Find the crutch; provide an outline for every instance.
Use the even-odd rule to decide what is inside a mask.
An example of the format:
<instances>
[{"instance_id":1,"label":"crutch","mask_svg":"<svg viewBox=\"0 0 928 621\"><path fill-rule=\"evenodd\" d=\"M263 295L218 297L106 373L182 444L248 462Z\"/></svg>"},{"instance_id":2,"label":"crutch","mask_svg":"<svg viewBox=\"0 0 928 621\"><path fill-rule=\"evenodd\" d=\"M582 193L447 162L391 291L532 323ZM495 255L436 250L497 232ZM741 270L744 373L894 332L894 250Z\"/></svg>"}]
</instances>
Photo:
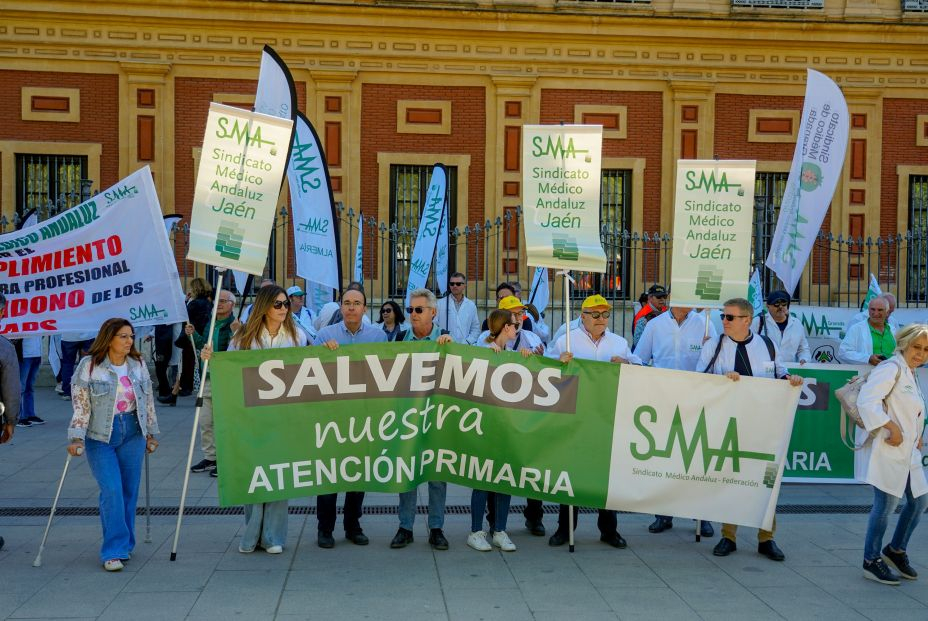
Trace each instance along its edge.
<instances>
[{"instance_id":1,"label":"crutch","mask_svg":"<svg viewBox=\"0 0 928 621\"><path fill-rule=\"evenodd\" d=\"M42 561L41 559L55 512L63 485L65 478L67 474L72 455L68 453L64 466L61 478L59 482L49 517L37 555L33 562L33 567L41 567ZM82 454L83 449L78 446L77 451L78 455Z\"/></svg>"},{"instance_id":2,"label":"crutch","mask_svg":"<svg viewBox=\"0 0 928 621\"><path fill-rule=\"evenodd\" d=\"M148 447L146 443L146 451L144 455L145 477L146 510L146 531L144 541L146 543L151 543L151 512L150 495L149 472L149 458Z\"/></svg>"}]
</instances>

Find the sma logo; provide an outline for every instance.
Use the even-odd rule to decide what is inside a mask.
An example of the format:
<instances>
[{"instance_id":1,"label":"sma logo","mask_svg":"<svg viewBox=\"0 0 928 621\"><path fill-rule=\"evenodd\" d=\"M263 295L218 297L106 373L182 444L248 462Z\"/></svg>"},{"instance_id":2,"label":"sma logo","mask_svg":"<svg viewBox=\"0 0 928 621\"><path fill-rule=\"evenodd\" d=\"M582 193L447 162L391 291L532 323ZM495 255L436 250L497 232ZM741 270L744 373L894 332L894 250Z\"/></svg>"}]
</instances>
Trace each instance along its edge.
<instances>
[{"instance_id":1,"label":"sma logo","mask_svg":"<svg viewBox=\"0 0 928 621\"><path fill-rule=\"evenodd\" d=\"M588 154L589 150L576 148L572 137L567 138L566 146L562 141L560 136L553 138L549 136L546 141L543 136L535 136L532 140L533 146L532 155L536 157L549 156L556 158L563 159L567 157L575 158L577 154Z\"/></svg>"},{"instance_id":2,"label":"sma logo","mask_svg":"<svg viewBox=\"0 0 928 621\"><path fill-rule=\"evenodd\" d=\"M739 196L744 196L744 191L741 184L729 183L727 179L727 173L723 172L717 180L715 172L710 173L707 175L705 171L700 171L697 177L697 171L689 170L685 174L685 189L690 191L697 190L704 190L706 193L723 191L728 193L732 188L737 189Z\"/></svg>"},{"instance_id":3,"label":"sma logo","mask_svg":"<svg viewBox=\"0 0 928 621\"><path fill-rule=\"evenodd\" d=\"M242 145L244 140L244 146L256 146L261 149L265 144L270 145L275 145L274 141L262 139L261 130L261 125L253 127L251 122L243 122L240 124L239 120L221 116L218 120L219 129L216 133L216 136L221 139L231 139L235 140L237 144Z\"/></svg>"}]
</instances>

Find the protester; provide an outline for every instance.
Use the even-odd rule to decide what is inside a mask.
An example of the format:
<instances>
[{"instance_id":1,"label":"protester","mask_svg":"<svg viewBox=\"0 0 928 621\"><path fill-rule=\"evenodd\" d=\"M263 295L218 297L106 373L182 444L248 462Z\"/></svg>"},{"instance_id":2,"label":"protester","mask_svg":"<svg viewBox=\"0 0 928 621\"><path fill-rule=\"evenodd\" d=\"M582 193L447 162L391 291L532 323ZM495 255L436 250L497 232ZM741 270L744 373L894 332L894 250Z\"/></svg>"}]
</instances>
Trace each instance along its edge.
<instances>
[{"instance_id":1,"label":"protester","mask_svg":"<svg viewBox=\"0 0 928 621\"><path fill-rule=\"evenodd\" d=\"M519 299L515 292L517 286L507 282L501 282L496 288L496 297L497 303L507 297L513 297ZM531 332L535 331L531 318L523 316L521 329ZM483 320L481 327L481 331L485 333L488 329L487 320ZM478 341L484 337L486 335L478 336Z\"/></svg>"},{"instance_id":2,"label":"protester","mask_svg":"<svg viewBox=\"0 0 928 621\"><path fill-rule=\"evenodd\" d=\"M336 324L343 319L341 312L341 303L333 301L323 305L314 321L314 326L318 332L323 327ZM354 290L364 292L364 288L362 283L358 281L351 281L344 290ZM370 324L371 320L369 316L365 314L362 320L365 324Z\"/></svg>"},{"instance_id":3,"label":"protester","mask_svg":"<svg viewBox=\"0 0 928 621\"><path fill-rule=\"evenodd\" d=\"M633 351L640 358L643 364L652 364L654 367L687 371L696 371L703 344L709 338L715 338L717 333L713 324L708 322L708 338L706 330L708 319L690 307L672 306L668 311L647 322L640 339ZM660 533L673 527L673 516L656 515L654 522L647 527L650 533ZM706 537L714 537L714 529L710 521L700 521L700 535Z\"/></svg>"},{"instance_id":4,"label":"protester","mask_svg":"<svg viewBox=\"0 0 928 621\"><path fill-rule=\"evenodd\" d=\"M431 290L420 288L410 292L410 306L406 308L411 328L401 331L397 336L395 342L434 341L441 345L453 341L449 333L435 324L437 309L437 301ZM447 483L429 481L427 485L428 489L428 526L430 531L429 542L434 550L448 550L449 544L443 532L447 487ZM399 494L399 528L390 545L391 548L401 548L413 542L413 527L417 505L417 488Z\"/></svg>"},{"instance_id":5,"label":"protester","mask_svg":"<svg viewBox=\"0 0 928 621\"><path fill-rule=\"evenodd\" d=\"M293 285L286 290L291 303L291 312L294 320L298 328L302 330L306 336L307 342L312 343L316 336L316 330L313 324L314 320L314 315L310 309L305 305L305 292L298 286Z\"/></svg>"},{"instance_id":6,"label":"protester","mask_svg":"<svg viewBox=\"0 0 928 621\"><path fill-rule=\"evenodd\" d=\"M186 297L187 303L188 322L193 325L195 331L204 333L212 315L212 289L209 283L203 278L195 278L190 281ZM181 364L182 370L179 385L179 396L188 396L192 394L194 386L194 368L198 363L195 351L188 338L182 338L174 344L181 349L182 360Z\"/></svg>"},{"instance_id":7,"label":"protester","mask_svg":"<svg viewBox=\"0 0 928 621\"><path fill-rule=\"evenodd\" d=\"M35 414L34 386L36 378L42 359L42 337L24 337L14 342L19 363L19 372L21 395L21 405L17 427L30 427L34 425L41 425L46 422Z\"/></svg>"},{"instance_id":8,"label":"protester","mask_svg":"<svg viewBox=\"0 0 928 621\"><path fill-rule=\"evenodd\" d=\"M811 350L807 340L805 328L800 321L790 315L789 310L791 301L788 293L782 289L768 293L766 300L767 312L753 319L751 329L753 333L767 335L777 347L782 362L787 363L799 362L802 366L811 360Z\"/></svg>"},{"instance_id":9,"label":"protester","mask_svg":"<svg viewBox=\"0 0 928 621\"><path fill-rule=\"evenodd\" d=\"M910 538L928 506L928 483L922 464L922 449L925 418L925 396L914 373L916 368L928 362L928 324L910 324L898 332L894 355L874 368L861 388L857 402L860 415L866 429L861 435L877 431L872 440L865 442L861 454L862 467L857 478L873 486L874 500L868 521L864 547L863 577L885 584L898 585L900 577L910 580L917 580L917 572L909 562L906 550ZM904 494L906 503L901 512L891 542L881 549L882 541L890 515L894 513ZM886 564L898 571L897 576Z\"/></svg>"},{"instance_id":10,"label":"protester","mask_svg":"<svg viewBox=\"0 0 928 621\"><path fill-rule=\"evenodd\" d=\"M199 424L201 447L204 457L201 461L191 467L191 473L208 472L211 477L218 477L218 469L216 461L216 449L214 433L213 406L210 378L208 371L206 377L201 378L203 385ZM222 289L219 293L216 315L216 321L213 329L211 353L215 351L226 351L230 346L233 336L243 325L234 317L235 297L229 290ZM193 337L194 345L202 357L208 340L206 333L209 324L205 325L202 332L196 331L190 323L185 328L185 338ZM159 396L159 401L163 402Z\"/></svg>"},{"instance_id":11,"label":"protester","mask_svg":"<svg viewBox=\"0 0 928 621\"><path fill-rule=\"evenodd\" d=\"M81 456L85 451L92 474L100 487L99 508L103 534L100 558L106 571L119 571L130 558L135 544L135 516L144 452L154 452L159 443L153 436L159 432L153 396L153 390L148 368L134 344L133 326L127 319L113 318L104 322L86 357L78 365L73 378L73 414L68 431L70 456Z\"/></svg>"},{"instance_id":12,"label":"protester","mask_svg":"<svg viewBox=\"0 0 928 621\"><path fill-rule=\"evenodd\" d=\"M880 297L886 300L889 306L886 318L886 322L892 327L893 332L899 331L899 325L893 314L897 306L897 300L894 294L887 292L875 297ZM850 320L845 325L845 333L851 329L856 324L866 321L869 317L868 308L864 308L862 303L860 312L854 314Z\"/></svg>"},{"instance_id":13,"label":"protester","mask_svg":"<svg viewBox=\"0 0 928 621\"><path fill-rule=\"evenodd\" d=\"M548 349L547 356L557 359L566 364L575 357L581 359L641 364L641 360L629 350L627 341L622 337L609 331L607 327L611 306L603 296L596 294L586 297L581 306L581 326L570 331L571 351L567 351L566 334L557 339ZM626 541L617 530L616 511L600 509L598 520L601 541L620 550L628 546ZM559 512L558 529L549 539L549 546L560 546L569 541L569 506L561 504ZM575 529L577 523L578 509L573 507Z\"/></svg>"},{"instance_id":14,"label":"protester","mask_svg":"<svg viewBox=\"0 0 928 621\"><path fill-rule=\"evenodd\" d=\"M333 352L341 345L377 343L386 342L387 336L384 331L363 321L367 314L367 301L365 293L361 290L351 288L344 291L341 296L340 321L333 325L322 327L319 331L314 344L324 346ZM346 539L357 545L366 545L370 542L360 526L364 496L364 492L346 492L343 510L343 523ZM317 518L318 522L317 543L320 548L334 548L333 533L336 521L337 493L317 495Z\"/></svg>"},{"instance_id":15,"label":"protester","mask_svg":"<svg viewBox=\"0 0 928 621\"><path fill-rule=\"evenodd\" d=\"M703 372L724 375L733 381L738 381L741 375L749 376L787 379L792 386L801 386L802 378L797 375L789 375L786 369L779 361L775 343L766 335L755 335L750 329L753 312L753 304L742 298L734 298L725 302L721 315L724 334L709 340L703 346L697 368ZM758 552L773 561L783 561L786 557L774 540L776 525L775 517L771 531L758 529ZM727 556L736 550L737 525L725 523L722 527L722 537L713 550L714 556Z\"/></svg>"},{"instance_id":16,"label":"protester","mask_svg":"<svg viewBox=\"0 0 928 621\"><path fill-rule=\"evenodd\" d=\"M663 285L655 284L650 287L647 291L647 300L637 312L634 317L632 323L633 341L637 343L637 338L636 333L639 337L641 333L637 331L639 322L643 319L648 321L654 318L666 310L666 302L668 295L667 289Z\"/></svg>"},{"instance_id":17,"label":"protester","mask_svg":"<svg viewBox=\"0 0 928 621\"><path fill-rule=\"evenodd\" d=\"M307 342L304 334L297 326L290 311L290 301L286 291L277 285L266 285L259 289L248 320L242 328L236 331L228 347L228 351L241 350L270 349L305 346ZM286 541L288 521L288 500L245 505L245 527L239 547L239 553L250 553L260 546L269 554L280 554ZM205 345L200 355L205 361L211 358L214 349L209 345ZM252 432L260 442L260 428L256 427ZM222 295L231 293L222 290Z\"/></svg>"},{"instance_id":18,"label":"protester","mask_svg":"<svg viewBox=\"0 0 928 621\"><path fill-rule=\"evenodd\" d=\"M78 360L88 353L97 332L88 331L61 334L61 379L62 389L61 398L67 401L71 400L71 380Z\"/></svg>"},{"instance_id":19,"label":"protester","mask_svg":"<svg viewBox=\"0 0 928 621\"><path fill-rule=\"evenodd\" d=\"M13 437L17 420L20 410L20 371L15 349L9 340L0 334L0 407L0 423L2 427L0 431L0 444L7 443ZM0 321L4 317L6 309L6 297L0 292ZM4 544L4 539L0 536L0 550Z\"/></svg>"},{"instance_id":20,"label":"protester","mask_svg":"<svg viewBox=\"0 0 928 621\"><path fill-rule=\"evenodd\" d=\"M474 489L471 496L471 508L472 528L467 540L467 546L479 551L490 551L494 545L504 551L515 551L516 547L506 532L511 497L509 494L493 493L493 510L491 519L492 545L487 541L487 532L482 529L483 517L488 505L489 494L487 491ZM482 347L487 347L498 353L501 351L511 349L510 344L516 338L517 324L508 310L498 309L491 312L487 320L490 327L489 334L477 344ZM532 355L531 349L521 348L522 355L526 357Z\"/></svg>"},{"instance_id":21,"label":"protester","mask_svg":"<svg viewBox=\"0 0 928 621\"><path fill-rule=\"evenodd\" d=\"M886 299L878 296L870 300L868 308L869 317L867 321L858 323L848 330L840 345L838 355L841 362L852 364L867 364L874 366L892 356L896 348L893 327L886 322L889 305Z\"/></svg>"},{"instance_id":22,"label":"protester","mask_svg":"<svg viewBox=\"0 0 928 621\"><path fill-rule=\"evenodd\" d=\"M392 341L400 331L404 329L404 324L406 319L400 306L392 300L387 300L381 307L379 314L379 319L377 323L381 324L388 341Z\"/></svg>"},{"instance_id":23,"label":"protester","mask_svg":"<svg viewBox=\"0 0 928 621\"><path fill-rule=\"evenodd\" d=\"M162 324L155 326L153 349L155 364L156 377L158 381L158 401L172 406L176 405L177 395L174 389L177 367L180 362L180 356L181 350L173 345L184 332L184 323Z\"/></svg>"},{"instance_id":24,"label":"protester","mask_svg":"<svg viewBox=\"0 0 928 621\"><path fill-rule=\"evenodd\" d=\"M476 344L480 333L480 323L478 319L476 304L465 296L466 278L462 272L455 272L450 275L448 282L450 293L438 301L437 313L438 323L451 334L453 340L458 343Z\"/></svg>"}]
</instances>

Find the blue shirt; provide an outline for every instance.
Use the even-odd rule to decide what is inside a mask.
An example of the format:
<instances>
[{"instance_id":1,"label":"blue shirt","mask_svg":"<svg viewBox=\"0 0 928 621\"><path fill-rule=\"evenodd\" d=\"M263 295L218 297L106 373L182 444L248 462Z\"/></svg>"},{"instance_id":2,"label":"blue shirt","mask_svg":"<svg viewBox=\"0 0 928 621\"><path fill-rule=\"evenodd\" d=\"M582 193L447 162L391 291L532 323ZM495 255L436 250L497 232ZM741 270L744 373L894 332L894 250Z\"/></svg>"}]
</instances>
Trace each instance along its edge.
<instances>
[{"instance_id":1,"label":"blue shirt","mask_svg":"<svg viewBox=\"0 0 928 621\"><path fill-rule=\"evenodd\" d=\"M362 322L361 326L356 333L349 332L343 320L335 324L323 327L318 333L313 345L322 345L330 340L334 340L341 345L345 345L367 343L378 343L387 341L387 336L381 328L368 324Z\"/></svg>"}]
</instances>

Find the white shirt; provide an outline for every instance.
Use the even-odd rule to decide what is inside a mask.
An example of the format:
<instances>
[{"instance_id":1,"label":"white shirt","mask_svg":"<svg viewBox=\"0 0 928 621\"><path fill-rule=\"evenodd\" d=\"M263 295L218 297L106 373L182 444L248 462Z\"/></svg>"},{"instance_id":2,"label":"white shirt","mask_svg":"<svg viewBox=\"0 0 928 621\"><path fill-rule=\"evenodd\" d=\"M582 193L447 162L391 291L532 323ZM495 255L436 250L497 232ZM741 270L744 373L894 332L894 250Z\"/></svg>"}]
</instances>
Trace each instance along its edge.
<instances>
[{"instance_id":1,"label":"white shirt","mask_svg":"<svg viewBox=\"0 0 928 621\"><path fill-rule=\"evenodd\" d=\"M786 329L781 331L771 315L767 313L754 319L751 328L752 332L768 336L775 344L779 353L781 362L809 362L811 358L811 350L808 343L804 327L800 321L788 314ZM760 330L760 321L764 321L763 330Z\"/></svg>"},{"instance_id":2,"label":"white shirt","mask_svg":"<svg viewBox=\"0 0 928 621\"><path fill-rule=\"evenodd\" d=\"M737 351L737 343L723 334L704 343L697 367L697 372L706 372L722 375L735 370L735 358ZM788 373L787 369L781 363L774 342L774 355L772 360L767 346L762 337L755 334L749 343L745 344L748 354L748 359L753 377L780 378L785 377ZM719 354L711 368L707 368L715 353L721 338L722 344Z\"/></svg>"},{"instance_id":3,"label":"white shirt","mask_svg":"<svg viewBox=\"0 0 928 621\"><path fill-rule=\"evenodd\" d=\"M925 416L925 402L916 378L902 356L898 353L891 358L882 362L872 370L860 392L857 402L861 418L868 431L858 430L858 445L864 441L868 432L883 426L891 419L898 423L904 437L900 446L894 447L885 442L889 431L880 431L867 447L858 452L856 477L887 493L900 498L904 495L907 482L911 483L912 495L917 497L928 493L928 481L922 465L922 456L917 447L917 441L923 431ZM884 400L888 412L884 410Z\"/></svg>"},{"instance_id":4,"label":"white shirt","mask_svg":"<svg viewBox=\"0 0 928 621\"><path fill-rule=\"evenodd\" d=\"M585 328L581 326L571 331L571 352L576 358L609 362L615 356L621 357L633 364L642 364L641 359L630 350L628 343L623 337L612 332L607 329L598 342L594 342ZM566 352L566 333L556 340L546 351L546 356L556 359L560 358L561 353Z\"/></svg>"},{"instance_id":5,"label":"white shirt","mask_svg":"<svg viewBox=\"0 0 928 621\"><path fill-rule=\"evenodd\" d=\"M476 344L480 332L480 323L475 303L467 297L463 297L460 306L455 302L453 296L449 294L438 301L437 310L435 321L444 329L448 330L456 343Z\"/></svg>"},{"instance_id":6,"label":"white shirt","mask_svg":"<svg viewBox=\"0 0 928 621\"><path fill-rule=\"evenodd\" d=\"M566 334L566 324L561 324L561 325L556 332L552 340L556 342L559 338ZM571 329L575 329L581 326L581 319L579 316L574 319L570 321Z\"/></svg>"},{"instance_id":7,"label":"white shirt","mask_svg":"<svg viewBox=\"0 0 928 621\"><path fill-rule=\"evenodd\" d=\"M534 332L521 329L517 331L516 337L508 342L506 349L512 351L519 351L523 348L527 348L533 350L540 345L544 345L541 340ZM475 344L482 346L490 346L485 342L490 333L488 329L479 334Z\"/></svg>"},{"instance_id":8,"label":"white shirt","mask_svg":"<svg viewBox=\"0 0 928 621\"><path fill-rule=\"evenodd\" d=\"M869 364L869 359L873 352L873 345L869 321L865 321L856 324L848 330L840 345L838 355L839 361L846 364ZM887 323L886 325L894 336L896 331L891 324Z\"/></svg>"},{"instance_id":9,"label":"white shirt","mask_svg":"<svg viewBox=\"0 0 928 621\"><path fill-rule=\"evenodd\" d=\"M544 320L544 318L540 316L538 321L532 321L532 331L545 343L547 343L550 337L550 328Z\"/></svg>"},{"instance_id":10,"label":"white shirt","mask_svg":"<svg viewBox=\"0 0 928 621\"><path fill-rule=\"evenodd\" d=\"M647 322L642 335L635 349L635 354L646 364L653 361L653 367L691 371L695 371L703 348L703 341L705 334L706 318L700 313L692 309L685 317L682 324L678 323L669 310ZM709 335L712 339L717 336L716 328L709 322Z\"/></svg>"}]
</instances>

